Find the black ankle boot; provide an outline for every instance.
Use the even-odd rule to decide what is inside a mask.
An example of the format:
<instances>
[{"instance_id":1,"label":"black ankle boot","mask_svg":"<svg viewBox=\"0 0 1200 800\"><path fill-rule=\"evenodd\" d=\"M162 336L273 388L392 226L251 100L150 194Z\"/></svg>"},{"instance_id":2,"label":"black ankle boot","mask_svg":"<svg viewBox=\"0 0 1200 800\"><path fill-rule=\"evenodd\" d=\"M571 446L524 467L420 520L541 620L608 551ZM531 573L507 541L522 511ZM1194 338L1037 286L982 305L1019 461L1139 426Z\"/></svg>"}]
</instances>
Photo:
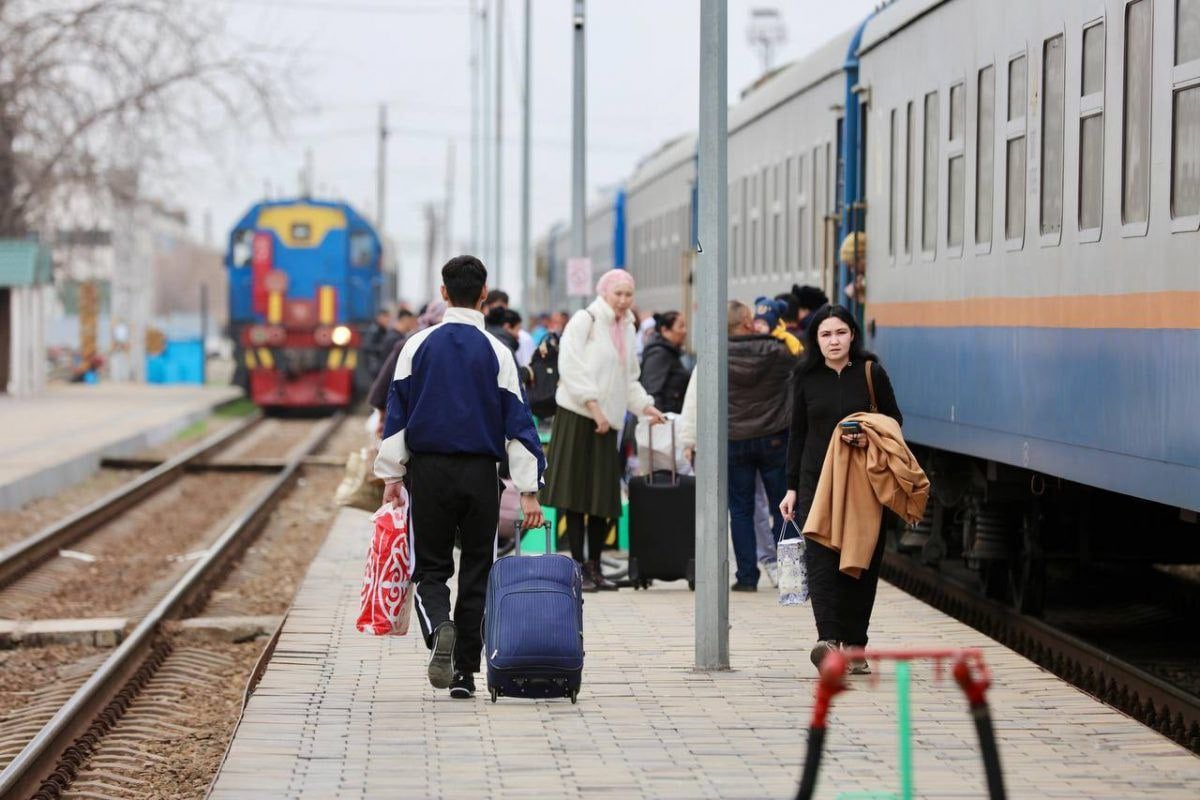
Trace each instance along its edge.
<instances>
[{"instance_id":1,"label":"black ankle boot","mask_svg":"<svg viewBox=\"0 0 1200 800\"><path fill-rule=\"evenodd\" d=\"M584 568L586 572L590 572L592 581L600 591L615 591L619 589L618 585L604 576L598 561L588 561Z\"/></svg>"},{"instance_id":2,"label":"black ankle boot","mask_svg":"<svg viewBox=\"0 0 1200 800\"><path fill-rule=\"evenodd\" d=\"M590 593L598 592L599 588L595 581L592 573L590 569L591 562L581 563L582 583L582 591Z\"/></svg>"}]
</instances>

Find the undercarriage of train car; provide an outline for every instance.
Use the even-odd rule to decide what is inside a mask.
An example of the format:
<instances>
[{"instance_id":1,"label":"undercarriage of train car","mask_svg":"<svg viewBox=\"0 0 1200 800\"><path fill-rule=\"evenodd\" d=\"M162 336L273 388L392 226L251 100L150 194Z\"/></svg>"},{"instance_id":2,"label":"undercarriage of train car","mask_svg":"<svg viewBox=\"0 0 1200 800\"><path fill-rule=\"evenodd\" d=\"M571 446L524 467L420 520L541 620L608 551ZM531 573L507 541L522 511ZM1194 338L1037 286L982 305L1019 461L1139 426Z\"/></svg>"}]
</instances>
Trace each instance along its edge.
<instances>
[{"instance_id":1,"label":"undercarriage of train car","mask_svg":"<svg viewBox=\"0 0 1200 800\"><path fill-rule=\"evenodd\" d=\"M1041 615L1047 599L1047 588L1057 580L1085 574L1100 566L1117 568L1134 565L1200 564L1200 524L1196 513L990 461L914 446L914 451L930 478L933 491L923 519L914 525L895 525L889 532L889 546L931 567L967 569L976 574L982 591L992 599L1009 603L1021 613Z\"/></svg>"}]
</instances>

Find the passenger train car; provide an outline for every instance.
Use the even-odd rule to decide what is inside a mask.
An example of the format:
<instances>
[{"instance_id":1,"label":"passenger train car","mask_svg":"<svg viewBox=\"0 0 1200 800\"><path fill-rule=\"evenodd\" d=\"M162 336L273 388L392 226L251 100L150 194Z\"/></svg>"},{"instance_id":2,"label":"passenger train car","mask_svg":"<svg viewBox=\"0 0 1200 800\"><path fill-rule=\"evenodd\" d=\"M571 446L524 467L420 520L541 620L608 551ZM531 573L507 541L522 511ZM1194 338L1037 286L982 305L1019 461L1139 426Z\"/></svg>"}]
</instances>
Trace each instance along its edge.
<instances>
[{"instance_id":1,"label":"passenger train car","mask_svg":"<svg viewBox=\"0 0 1200 800\"><path fill-rule=\"evenodd\" d=\"M1200 409L1200 0L897 0L814 53L772 75L729 111L730 296L746 300L814 283L845 304L856 265L838 261L839 247L853 231L865 231L865 295L849 300L864 323L868 345L886 365L904 410L906 434L931 474L936 498L924 522L900 535L899 546L932 563L953 557L978 570L988 592L1035 613L1043 602L1048 562L1107 558L1200 561L1200 428L1191 417ZM694 212L695 138L689 135L644 161L626 184L625 231L628 267L639 280L638 305L645 309L689 308L691 239L685 219Z\"/></svg>"},{"instance_id":2,"label":"passenger train car","mask_svg":"<svg viewBox=\"0 0 1200 800\"><path fill-rule=\"evenodd\" d=\"M253 402L266 408L301 407L346 407L355 398L358 347L379 306L382 282L380 241L374 229L349 204L302 198L257 203L243 216L230 234L226 265L228 271L230 319L240 365L245 370L248 393Z\"/></svg>"}]
</instances>

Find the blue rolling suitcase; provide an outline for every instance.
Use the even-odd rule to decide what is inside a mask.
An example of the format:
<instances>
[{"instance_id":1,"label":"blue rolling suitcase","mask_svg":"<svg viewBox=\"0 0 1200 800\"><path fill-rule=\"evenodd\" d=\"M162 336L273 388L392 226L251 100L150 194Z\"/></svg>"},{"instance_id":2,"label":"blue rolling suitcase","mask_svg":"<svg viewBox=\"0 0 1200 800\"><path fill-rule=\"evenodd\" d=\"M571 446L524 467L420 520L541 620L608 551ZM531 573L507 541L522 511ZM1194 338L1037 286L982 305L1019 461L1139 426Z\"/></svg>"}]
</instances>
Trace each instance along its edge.
<instances>
[{"instance_id":1,"label":"blue rolling suitcase","mask_svg":"<svg viewBox=\"0 0 1200 800\"><path fill-rule=\"evenodd\" d=\"M495 561L489 576L484 623L484 637L489 693L493 704L499 696L533 698L567 697L575 704L580 689L584 656L581 571L578 564L569 556L549 553L549 545L554 539L547 524L547 554L524 558L520 554L521 531L517 525L515 553Z\"/></svg>"}]
</instances>

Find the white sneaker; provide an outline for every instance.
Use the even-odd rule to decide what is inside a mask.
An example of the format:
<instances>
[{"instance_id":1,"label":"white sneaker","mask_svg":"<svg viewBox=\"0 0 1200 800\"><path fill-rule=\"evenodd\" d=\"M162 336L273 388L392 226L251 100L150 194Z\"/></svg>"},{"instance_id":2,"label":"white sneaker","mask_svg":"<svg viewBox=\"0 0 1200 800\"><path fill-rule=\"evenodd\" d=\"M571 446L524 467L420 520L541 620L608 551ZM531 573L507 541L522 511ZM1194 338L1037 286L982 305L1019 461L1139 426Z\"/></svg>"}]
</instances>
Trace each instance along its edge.
<instances>
[{"instance_id":1,"label":"white sneaker","mask_svg":"<svg viewBox=\"0 0 1200 800\"><path fill-rule=\"evenodd\" d=\"M779 568L777 560L771 560L765 562L761 565L767 576L772 586L777 588L779 584Z\"/></svg>"}]
</instances>

